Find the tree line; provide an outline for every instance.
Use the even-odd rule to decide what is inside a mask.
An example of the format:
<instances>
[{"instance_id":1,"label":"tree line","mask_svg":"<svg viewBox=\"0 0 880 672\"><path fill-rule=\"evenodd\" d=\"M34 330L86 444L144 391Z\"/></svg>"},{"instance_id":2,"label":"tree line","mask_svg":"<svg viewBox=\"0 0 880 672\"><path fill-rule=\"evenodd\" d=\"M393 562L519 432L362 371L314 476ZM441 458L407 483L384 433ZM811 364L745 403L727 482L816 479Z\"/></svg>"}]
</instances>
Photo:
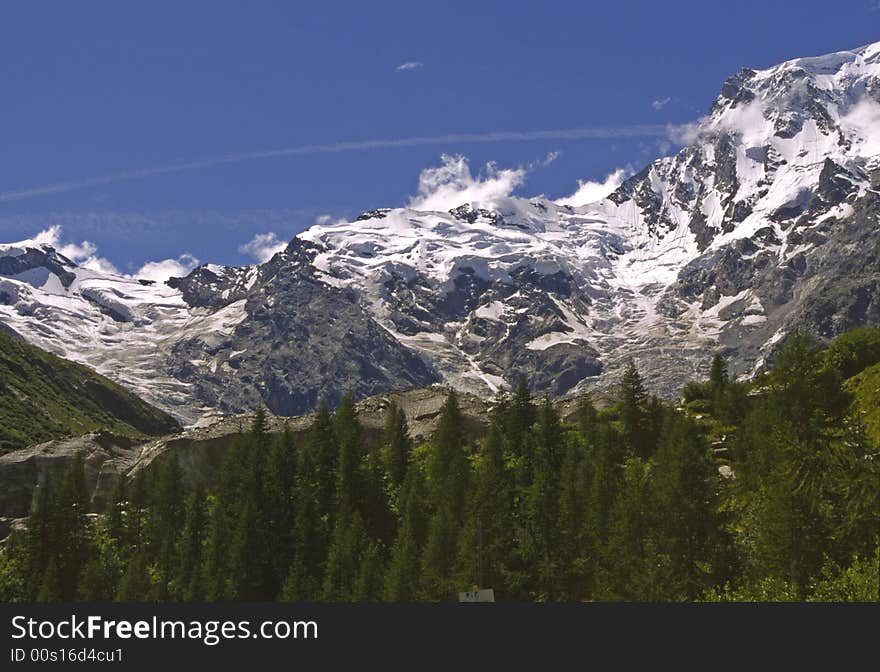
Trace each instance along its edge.
<instances>
[{"instance_id":1,"label":"tree line","mask_svg":"<svg viewBox=\"0 0 880 672\"><path fill-rule=\"evenodd\" d=\"M649 394L634 363L626 366L615 405L600 411L584 396L573 418L564 423L550 399L533 399L526 380L495 398L487 432L479 437L468 434L456 392L449 391L431 441L414 446L402 408L389 406L382 442L366 442L351 393L332 412L322 404L305 436L268 433L266 413L258 410L248 432L232 441L213 487L187 489L175 454L169 451L154 465L118 482L105 514L91 515L80 461L38 486L26 528L12 533L0 558L0 600L51 601L385 601L450 600L461 590L492 586L498 599L519 601L874 600L878 599L878 533L880 529L880 455L852 408L844 383L859 358L880 362L880 355L862 352L880 342L875 334L824 350L805 335L795 334L777 358L773 370L748 383L732 380L720 355L713 359L709 381L686 386L681 404L666 403Z\"/></svg>"}]
</instances>

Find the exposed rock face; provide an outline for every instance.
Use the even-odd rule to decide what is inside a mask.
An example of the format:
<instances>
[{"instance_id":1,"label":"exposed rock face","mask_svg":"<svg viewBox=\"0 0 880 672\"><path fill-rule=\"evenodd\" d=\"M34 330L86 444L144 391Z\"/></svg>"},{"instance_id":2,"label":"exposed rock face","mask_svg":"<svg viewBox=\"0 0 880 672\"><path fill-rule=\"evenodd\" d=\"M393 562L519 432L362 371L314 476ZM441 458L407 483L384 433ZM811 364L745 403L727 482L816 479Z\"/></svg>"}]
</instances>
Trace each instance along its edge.
<instances>
[{"instance_id":1,"label":"exposed rock face","mask_svg":"<svg viewBox=\"0 0 880 672\"><path fill-rule=\"evenodd\" d=\"M250 427L252 415L227 416L212 424L142 443L106 433L94 433L71 439L53 441L19 450L0 456L0 539L10 526L2 524L28 515L34 489L49 473L62 471L78 457L83 460L87 485L91 494L91 509L95 512L103 512L121 474L129 475L176 454L188 487L200 483L213 484L230 443ZM407 415L411 436L416 444L431 440L447 393L445 388L431 387L400 393L383 394L365 399L357 404L358 417L364 429L364 440L372 447L381 441L388 407L393 400ZM487 432L489 404L478 397L462 394L459 399L468 436L478 437ZM308 415L288 418L269 416L269 431L274 433L289 428L297 442L304 441L314 416Z\"/></svg>"},{"instance_id":2,"label":"exposed rock face","mask_svg":"<svg viewBox=\"0 0 880 672\"><path fill-rule=\"evenodd\" d=\"M20 518L28 515L34 488L50 473L62 471L79 457L83 460L87 483L94 494L93 507L102 511L107 496L111 493L120 473L126 473L134 466L141 448L130 439L103 433L94 433L70 439L57 440L0 455L0 482L3 486L0 490L0 516L10 518Z\"/></svg>"},{"instance_id":3,"label":"exposed rock face","mask_svg":"<svg viewBox=\"0 0 880 672\"><path fill-rule=\"evenodd\" d=\"M262 403L278 415L290 416L315 408L322 398L333 406L349 388L360 398L382 391L420 387L441 380L430 366L413 351L405 347L370 317L351 289L334 287L319 281L309 261L317 250L294 239L287 250L260 267L244 301L245 317L220 344L208 342L199 333L174 344L168 363L171 372L177 379L191 383L198 398L211 407L225 413L255 408ZM211 361L211 371L193 363Z\"/></svg>"},{"instance_id":4,"label":"exposed rock face","mask_svg":"<svg viewBox=\"0 0 880 672\"><path fill-rule=\"evenodd\" d=\"M654 392L675 395L687 380L704 375L713 350L724 351L735 374L747 374L761 367L795 328L805 328L826 339L853 325L877 322L878 187L880 176L880 43L851 51L790 61L765 70L743 69L727 80L708 115L686 133L681 151L653 162L601 201L574 208L545 199L500 198L460 204L441 212L404 208L370 210L353 221L313 226L267 263L247 268L202 267L166 285L152 285L78 268L52 250L32 243L0 247L0 322L40 346L91 365L191 424L208 414L247 411L264 402L272 412L288 415L312 410L322 396L333 402L349 387L361 396L442 382L487 398L525 373L538 392L559 395L615 384L624 363L633 356Z\"/></svg>"}]
</instances>

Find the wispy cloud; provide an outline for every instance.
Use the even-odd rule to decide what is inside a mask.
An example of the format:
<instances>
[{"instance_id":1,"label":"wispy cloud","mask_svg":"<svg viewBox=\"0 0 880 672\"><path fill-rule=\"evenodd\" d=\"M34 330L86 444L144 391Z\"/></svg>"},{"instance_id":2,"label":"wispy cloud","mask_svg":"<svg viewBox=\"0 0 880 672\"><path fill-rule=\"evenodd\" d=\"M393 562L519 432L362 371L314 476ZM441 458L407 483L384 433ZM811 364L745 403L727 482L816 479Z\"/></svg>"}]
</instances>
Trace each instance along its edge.
<instances>
[{"instance_id":1,"label":"wispy cloud","mask_svg":"<svg viewBox=\"0 0 880 672\"><path fill-rule=\"evenodd\" d=\"M593 140L640 137L670 137L678 127L656 124L610 127L596 127L527 131L505 131L471 134L457 134L357 141L307 145L244 153L228 154L216 157L132 170L4 192L0 192L0 203L38 197L124 181L262 159L360 151L366 151L423 146L476 143L521 142L548 140Z\"/></svg>"},{"instance_id":2,"label":"wispy cloud","mask_svg":"<svg viewBox=\"0 0 880 672\"><path fill-rule=\"evenodd\" d=\"M268 261L277 253L282 251L286 248L287 243L279 238L275 232L267 232L269 233L257 234L248 242L238 247L238 251L243 254L249 255L259 262L264 263Z\"/></svg>"},{"instance_id":3,"label":"wispy cloud","mask_svg":"<svg viewBox=\"0 0 880 672\"><path fill-rule=\"evenodd\" d=\"M546 167L553 163L561 156L562 152L558 150L555 150L548 152L544 159L540 163L541 167Z\"/></svg>"},{"instance_id":4,"label":"wispy cloud","mask_svg":"<svg viewBox=\"0 0 880 672\"><path fill-rule=\"evenodd\" d=\"M570 196L558 199L554 202L560 205L566 205L577 207L598 201L608 196L621 185L625 178L633 173L630 167L616 169L601 181L579 180L578 189Z\"/></svg>"},{"instance_id":5,"label":"wispy cloud","mask_svg":"<svg viewBox=\"0 0 880 672\"><path fill-rule=\"evenodd\" d=\"M671 101L671 97L665 97L663 98L658 98L652 101L651 105L654 110L657 111L661 110Z\"/></svg>"},{"instance_id":6,"label":"wispy cloud","mask_svg":"<svg viewBox=\"0 0 880 672\"><path fill-rule=\"evenodd\" d=\"M411 62L406 62L399 65L395 68L395 72L404 72L416 70L424 68L424 63L419 61L409 61Z\"/></svg>"}]
</instances>

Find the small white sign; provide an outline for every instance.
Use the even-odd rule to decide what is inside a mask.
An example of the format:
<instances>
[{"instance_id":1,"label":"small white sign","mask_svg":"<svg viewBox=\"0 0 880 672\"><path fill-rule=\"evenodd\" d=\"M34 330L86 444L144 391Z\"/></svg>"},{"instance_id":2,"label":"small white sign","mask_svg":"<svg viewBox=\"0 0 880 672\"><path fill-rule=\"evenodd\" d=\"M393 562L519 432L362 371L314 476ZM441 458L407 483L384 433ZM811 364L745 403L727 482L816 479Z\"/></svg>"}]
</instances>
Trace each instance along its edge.
<instances>
[{"instance_id":1,"label":"small white sign","mask_svg":"<svg viewBox=\"0 0 880 672\"><path fill-rule=\"evenodd\" d=\"M475 591L459 592L459 602L467 602L471 603L475 602L490 603L495 603L494 594L494 590L490 588L491 589L482 589Z\"/></svg>"}]
</instances>

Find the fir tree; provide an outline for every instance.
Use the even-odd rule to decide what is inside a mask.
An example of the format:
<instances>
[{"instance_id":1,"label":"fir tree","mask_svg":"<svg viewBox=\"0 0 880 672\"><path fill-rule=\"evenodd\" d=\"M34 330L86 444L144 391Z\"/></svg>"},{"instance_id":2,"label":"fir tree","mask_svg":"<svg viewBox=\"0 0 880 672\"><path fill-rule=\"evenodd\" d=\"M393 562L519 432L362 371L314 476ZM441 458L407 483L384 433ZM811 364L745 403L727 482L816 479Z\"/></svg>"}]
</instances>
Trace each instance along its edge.
<instances>
[{"instance_id":1,"label":"fir tree","mask_svg":"<svg viewBox=\"0 0 880 672\"><path fill-rule=\"evenodd\" d=\"M463 420L456 393L450 390L441 412L436 432L431 446L432 450L429 465L429 478L430 498L433 510L429 523L425 557L426 571L437 594L447 596L454 592L451 580L457 554L457 544L463 522L467 491L468 463L464 443Z\"/></svg>"},{"instance_id":2,"label":"fir tree","mask_svg":"<svg viewBox=\"0 0 880 672\"><path fill-rule=\"evenodd\" d=\"M634 362L630 360L625 368L620 385L619 413L623 429L622 438L630 454L642 457L648 457L650 453L650 438L647 434L646 427L646 411L648 400L648 396L639 373Z\"/></svg>"},{"instance_id":3,"label":"fir tree","mask_svg":"<svg viewBox=\"0 0 880 672\"><path fill-rule=\"evenodd\" d=\"M143 552L137 551L133 555L124 574L121 579L115 599L121 602L137 602L152 601L152 586L149 574L146 558Z\"/></svg>"},{"instance_id":4,"label":"fir tree","mask_svg":"<svg viewBox=\"0 0 880 672\"><path fill-rule=\"evenodd\" d=\"M681 414L668 413L651 475L651 500L662 514L656 522L657 552L666 556L664 564L668 573L663 579L663 598L674 600L695 600L708 587L711 543L718 527L715 493L716 471L709 459L708 451L693 422Z\"/></svg>"},{"instance_id":5,"label":"fir tree","mask_svg":"<svg viewBox=\"0 0 880 672\"><path fill-rule=\"evenodd\" d=\"M402 488L401 499L399 531L391 553L388 571L385 580L385 598L389 601L411 601L422 597L422 550L426 535L427 524L425 506L427 495L423 477L418 467L412 465L408 468Z\"/></svg>"},{"instance_id":6,"label":"fir tree","mask_svg":"<svg viewBox=\"0 0 880 672\"><path fill-rule=\"evenodd\" d=\"M386 471L391 486L396 489L401 486L405 478L411 445L405 412L392 401L386 413L386 421L383 440L383 453Z\"/></svg>"},{"instance_id":7,"label":"fir tree","mask_svg":"<svg viewBox=\"0 0 880 672\"><path fill-rule=\"evenodd\" d=\"M204 536L208 528L208 514L204 488L200 484L187 496L183 527L179 540L177 553L178 565L175 577L176 581L175 598L186 602L201 601L205 598L205 594L201 572L203 557Z\"/></svg>"},{"instance_id":8,"label":"fir tree","mask_svg":"<svg viewBox=\"0 0 880 672\"><path fill-rule=\"evenodd\" d=\"M531 547L528 551L536 571L535 592L540 599L551 600L557 596L559 588L560 562L557 554L560 542L558 525L559 519L559 483L562 460L562 432L557 415L549 399L545 399L539 409L537 421L533 432L535 449L534 470L534 479L529 491L528 510L528 532Z\"/></svg>"}]
</instances>

